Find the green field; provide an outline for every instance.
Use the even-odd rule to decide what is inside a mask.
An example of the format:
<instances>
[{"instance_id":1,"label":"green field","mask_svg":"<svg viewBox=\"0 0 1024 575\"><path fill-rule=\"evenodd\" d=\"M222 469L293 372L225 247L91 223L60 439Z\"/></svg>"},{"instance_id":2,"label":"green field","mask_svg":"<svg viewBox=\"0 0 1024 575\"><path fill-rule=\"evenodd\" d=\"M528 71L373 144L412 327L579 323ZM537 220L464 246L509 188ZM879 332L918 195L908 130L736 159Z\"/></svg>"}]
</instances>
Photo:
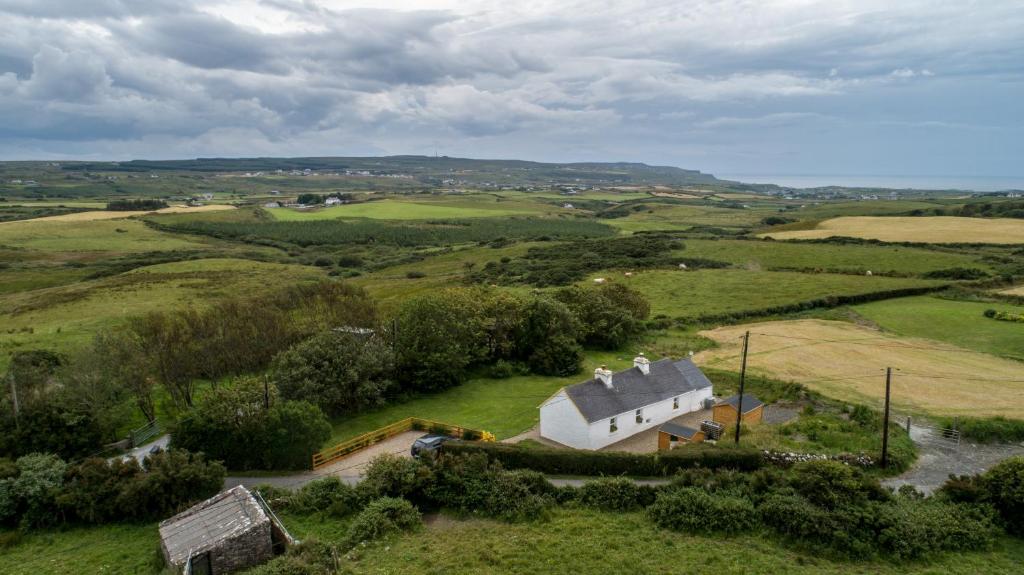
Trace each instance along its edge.
<instances>
[{"instance_id":1,"label":"green field","mask_svg":"<svg viewBox=\"0 0 1024 575\"><path fill-rule=\"evenodd\" d=\"M512 200L499 200L491 196L477 196L473 199L461 200L445 200L432 202L397 200L390 199L378 201L305 210L282 208L268 210L277 221L302 221L347 218L364 218L394 220L414 220L492 217L535 214L546 211L554 213L560 211L552 206Z\"/></svg>"},{"instance_id":2,"label":"green field","mask_svg":"<svg viewBox=\"0 0 1024 575\"><path fill-rule=\"evenodd\" d=\"M695 226L710 226L732 228L755 225L766 216L771 215L776 211L767 208L735 209L699 204L689 205L656 203L644 204L645 209L631 213L629 216L605 220L608 224L628 232L662 230L685 230Z\"/></svg>"},{"instance_id":3,"label":"green field","mask_svg":"<svg viewBox=\"0 0 1024 575\"><path fill-rule=\"evenodd\" d=\"M30 221L13 222L0 225L0 246L4 246L52 252L104 252L127 253L183 249L197 249L205 246L189 238L152 230L141 221L133 219L114 220L65 222L53 221Z\"/></svg>"},{"instance_id":4,"label":"green field","mask_svg":"<svg viewBox=\"0 0 1024 575\"><path fill-rule=\"evenodd\" d=\"M149 266L111 277L82 282L69 286L42 289L0 296L0 321L5 329L0 334L0 368L5 367L10 352L20 349L43 348L65 351L88 342L99 331L129 317L157 310L179 309L189 306L200 306L223 297L260 293L297 282L323 277L320 269L310 267L276 264L234 259L204 259Z\"/></svg>"},{"instance_id":5,"label":"green field","mask_svg":"<svg viewBox=\"0 0 1024 575\"><path fill-rule=\"evenodd\" d=\"M941 281L906 278L872 277L835 274L806 274L794 272L754 271L738 269L700 269L689 271L665 270L636 271L632 277L624 277L621 271L595 273L591 277L605 277L633 288L644 294L650 301L652 315L664 315L675 318L695 318L700 316L752 311L770 307L807 301L828 296L864 294L895 289L942 285Z\"/></svg>"},{"instance_id":6,"label":"green field","mask_svg":"<svg viewBox=\"0 0 1024 575\"><path fill-rule=\"evenodd\" d=\"M888 331L903 335L928 338L947 342L969 349L1024 360L1024 324L996 320L984 317L983 312L988 309L1024 314L1024 306L1016 306L1004 303L957 301L927 296L921 296L880 301L854 306L855 311Z\"/></svg>"},{"instance_id":7,"label":"green field","mask_svg":"<svg viewBox=\"0 0 1024 575\"><path fill-rule=\"evenodd\" d=\"M977 268L990 271L990 267L975 256L955 252L893 246L849 245L732 240L718 240L685 240L685 249L676 253L684 257L698 257L729 262L752 269L792 268L852 271L862 273L868 270L878 273L919 274L934 270L956 267Z\"/></svg>"}]
</instances>

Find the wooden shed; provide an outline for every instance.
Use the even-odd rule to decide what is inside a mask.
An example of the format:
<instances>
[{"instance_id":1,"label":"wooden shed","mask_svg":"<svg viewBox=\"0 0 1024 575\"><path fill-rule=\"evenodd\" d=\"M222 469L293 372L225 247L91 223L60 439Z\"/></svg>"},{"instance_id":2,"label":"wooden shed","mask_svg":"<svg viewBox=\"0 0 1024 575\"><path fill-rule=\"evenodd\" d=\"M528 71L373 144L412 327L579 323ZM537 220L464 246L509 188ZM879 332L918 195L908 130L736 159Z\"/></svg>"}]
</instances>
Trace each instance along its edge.
<instances>
[{"instance_id":1,"label":"wooden shed","mask_svg":"<svg viewBox=\"0 0 1024 575\"><path fill-rule=\"evenodd\" d=\"M694 444L703 442L705 438L704 432L700 430L676 424L671 422L668 422L661 425L658 429L658 449L661 450L671 449L686 444Z\"/></svg>"},{"instance_id":2,"label":"wooden shed","mask_svg":"<svg viewBox=\"0 0 1024 575\"><path fill-rule=\"evenodd\" d=\"M735 424L740 403L740 399L739 394L725 399L720 402L713 407L713 421L726 425ZM743 412L742 423L747 424L759 423L762 419L764 404L754 396L750 394L743 394L742 407Z\"/></svg>"}]
</instances>

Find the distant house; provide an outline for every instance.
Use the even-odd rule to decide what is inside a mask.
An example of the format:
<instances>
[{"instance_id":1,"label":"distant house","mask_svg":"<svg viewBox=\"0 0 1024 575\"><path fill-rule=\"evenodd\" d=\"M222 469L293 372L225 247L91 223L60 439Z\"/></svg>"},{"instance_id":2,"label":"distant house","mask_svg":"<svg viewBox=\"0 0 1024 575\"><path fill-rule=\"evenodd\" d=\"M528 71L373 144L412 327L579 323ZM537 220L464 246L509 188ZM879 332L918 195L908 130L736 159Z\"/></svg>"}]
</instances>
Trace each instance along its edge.
<instances>
[{"instance_id":1,"label":"distant house","mask_svg":"<svg viewBox=\"0 0 1024 575\"><path fill-rule=\"evenodd\" d=\"M268 202L263 205L264 208L280 208L281 204L280 203L275 201L270 201L272 202Z\"/></svg>"},{"instance_id":2,"label":"distant house","mask_svg":"<svg viewBox=\"0 0 1024 575\"><path fill-rule=\"evenodd\" d=\"M685 444L692 443L694 444L703 442L705 438L704 431L676 424L671 422L668 422L661 425L658 430L658 449L662 450L667 449L671 449Z\"/></svg>"},{"instance_id":3,"label":"distant house","mask_svg":"<svg viewBox=\"0 0 1024 575\"><path fill-rule=\"evenodd\" d=\"M328 206L334 205L338 205L343 203L341 199L337 197L329 197L325 199L325 204Z\"/></svg>"},{"instance_id":4,"label":"distant house","mask_svg":"<svg viewBox=\"0 0 1024 575\"><path fill-rule=\"evenodd\" d=\"M562 207L565 209L574 209L574 205L571 203L564 203Z\"/></svg>"},{"instance_id":5,"label":"distant house","mask_svg":"<svg viewBox=\"0 0 1024 575\"><path fill-rule=\"evenodd\" d=\"M726 425L733 424L737 421L737 414L740 407L739 395L735 395L721 401L713 407L713 421ZM764 404L754 396L750 394L744 394L742 402L743 417L742 421L746 424L758 423L762 420Z\"/></svg>"},{"instance_id":6,"label":"distant house","mask_svg":"<svg viewBox=\"0 0 1024 575\"><path fill-rule=\"evenodd\" d=\"M269 193L272 195L280 195L281 192L278 190L271 190ZM276 171L279 173L282 171L280 170Z\"/></svg>"},{"instance_id":7,"label":"distant house","mask_svg":"<svg viewBox=\"0 0 1024 575\"><path fill-rule=\"evenodd\" d=\"M159 524L162 553L168 565L179 572L216 575L245 569L262 563L274 557L276 547L280 550L294 540L263 504L243 486L238 486L221 493Z\"/></svg>"},{"instance_id":8,"label":"distant house","mask_svg":"<svg viewBox=\"0 0 1024 575\"><path fill-rule=\"evenodd\" d=\"M540 436L573 448L596 450L622 440L637 433L660 425L681 415L702 409L703 400L712 397L712 384L694 363L687 359L675 361L668 359L651 362L642 354L635 358L633 367L615 374L603 367L595 370L594 378L559 390L540 406Z\"/></svg>"}]
</instances>

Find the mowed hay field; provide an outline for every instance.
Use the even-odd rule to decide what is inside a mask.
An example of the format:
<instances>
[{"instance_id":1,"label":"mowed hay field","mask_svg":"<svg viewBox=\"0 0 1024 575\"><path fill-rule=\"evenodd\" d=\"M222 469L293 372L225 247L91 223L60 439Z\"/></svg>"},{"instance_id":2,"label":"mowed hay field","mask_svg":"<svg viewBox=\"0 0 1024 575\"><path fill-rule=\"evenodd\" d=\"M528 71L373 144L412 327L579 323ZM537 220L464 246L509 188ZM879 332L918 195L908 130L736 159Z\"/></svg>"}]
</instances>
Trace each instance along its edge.
<instances>
[{"instance_id":1,"label":"mowed hay field","mask_svg":"<svg viewBox=\"0 0 1024 575\"><path fill-rule=\"evenodd\" d=\"M791 320L729 326L704 331L700 334L717 342L720 347L698 353L695 362L704 367L739 368L742 334L750 330L748 373L801 383L830 397L850 402L868 402L880 407L884 398L884 368L897 368L892 383L892 402L898 410L941 416L1001 416L1024 419L1024 363L973 351L930 339L894 336L853 323L818 320Z\"/></svg>"},{"instance_id":2,"label":"mowed hay field","mask_svg":"<svg viewBox=\"0 0 1024 575\"><path fill-rule=\"evenodd\" d=\"M820 239L835 236L854 237L892 242L1013 244L1024 243L1024 220L1007 218L974 218L945 216L923 217L890 217L852 216L829 219L817 224L813 229L772 232L764 233L760 237L770 237L781 240L792 239Z\"/></svg>"},{"instance_id":3,"label":"mowed hay field","mask_svg":"<svg viewBox=\"0 0 1024 575\"><path fill-rule=\"evenodd\" d=\"M160 232L147 227L141 220L122 220L58 221L26 220L6 223L0 226L0 246L50 252L106 252L129 253L181 249L199 248L205 245L189 238Z\"/></svg>"},{"instance_id":4,"label":"mowed hay field","mask_svg":"<svg viewBox=\"0 0 1024 575\"><path fill-rule=\"evenodd\" d=\"M610 271L594 274L584 283L592 283L593 278L604 277L636 289L647 297L651 304L651 315L664 315L674 318L694 318L732 313L755 311L777 306L799 303L830 296L849 296L897 289L936 286L946 283L938 280L833 274L812 274L776 271L754 271L739 269L700 269L691 271L671 270L636 271L632 277L624 277L623 271Z\"/></svg>"}]
</instances>

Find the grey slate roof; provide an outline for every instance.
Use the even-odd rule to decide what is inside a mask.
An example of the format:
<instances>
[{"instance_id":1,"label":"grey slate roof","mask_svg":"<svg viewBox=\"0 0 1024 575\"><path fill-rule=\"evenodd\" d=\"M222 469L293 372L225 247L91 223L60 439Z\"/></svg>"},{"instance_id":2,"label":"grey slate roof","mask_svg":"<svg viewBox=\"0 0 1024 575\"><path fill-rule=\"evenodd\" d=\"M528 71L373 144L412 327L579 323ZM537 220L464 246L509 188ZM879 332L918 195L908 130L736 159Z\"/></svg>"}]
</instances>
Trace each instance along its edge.
<instances>
[{"instance_id":1,"label":"grey slate roof","mask_svg":"<svg viewBox=\"0 0 1024 575\"><path fill-rule=\"evenodd\" d=\"M744 393L742 405L745 414L765 404L753 395ZM739 395L735 395L723 400L720 404L726 404L730 405L734 408L738 409L739 399Z\"/></svg>"},{"instance_id":2,"label":"grey slate roof","mask_svg":"<svg viewBox=\"0 0 1024 575\"><path fill-rule=\"evenodd\" d=\"M606 418L625 413L695 390L709 387L713 384L704 375L689 359L675 361L664 359L650 363L649 374L645 375L636 367L612 374L613 389L607 389L601 381L593 379L567 387L565 391L589 424Z\"/></svg>"},{"instance_id":3,"label":"grey slate roof","mask_svg":"<svg viewBox=\"0 0 1024 575\"><path fill-rule=\"evenodd\" d=\"M665 432L672 435L688 439L692 439L695 434L700 432L700 430L695 429L670 422L666 422L659 427L659 431Z\"/></svg>"},{"instance_id":4,"label":"grey slate roof","mask_svg":"<svg viewBox=\"0 0 1024 575\"><path fill-rule=\"evenodd\" d=\"M190 554L195 555L212 548L224 541L270 520L250 492L242 486L236 486L160 523L159 532L168 559L172 564L181 565L187 560Z\"/></svg>"}]
</instances>

